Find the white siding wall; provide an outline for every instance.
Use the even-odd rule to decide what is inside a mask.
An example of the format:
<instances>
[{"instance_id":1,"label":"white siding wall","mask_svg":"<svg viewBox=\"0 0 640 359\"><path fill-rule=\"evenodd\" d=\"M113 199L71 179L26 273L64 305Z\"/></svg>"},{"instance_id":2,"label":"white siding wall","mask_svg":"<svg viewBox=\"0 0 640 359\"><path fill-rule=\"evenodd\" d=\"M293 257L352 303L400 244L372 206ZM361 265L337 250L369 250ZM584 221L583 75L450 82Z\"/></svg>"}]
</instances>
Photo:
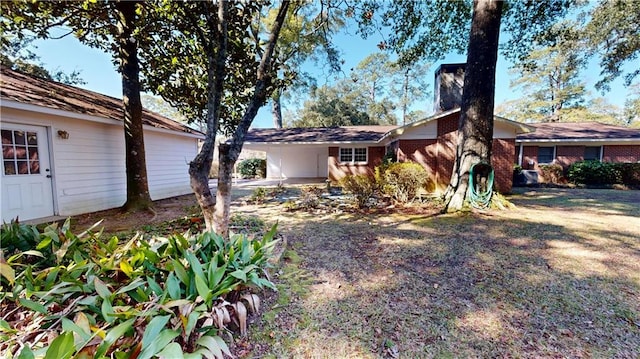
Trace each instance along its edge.
<instances>
[{"instance_id":1,"label":"white siding wall","mask_svg":"<svg viewBox=\"0 0 640 359\"><path fill-rule=\"evenodd\" d=\"M516 130L515 126L500 122L496 121L494 121L494 131L493 138L498 139L512 139L516 137Z\"/></svg>"},{"instance_id":2,"label":"white siding wall","mask_svg":"<svg viewBox=\"0 0 640 359\"><path fill-rule=\"evenodd\" d=\"M107 121L102 123L4 108L2 108L2 121L47 126L50 134L55 210L56 214L67 216L118 207L124 204L126 197L126 182L124 136L122 123L115 121ZM195 157L197 150L197 140L193 138L154 131L145 128L145 142L148 176L151 197L155 200L172 196L191 193L188 171L188 162ZM69 133L69 139L61 139L57 134L58 129Z\"/></svg>"},{"instance_id":3,"label":"white siding wall","mask_svg":"<svg viewBox=\"0 0 640 359\"><path fill-rule=\"evenodd\" d=\"M328 147L324 146L298 145L283 145L279 146L270 146L267 150L267 178L315 178L328 176Z\"/></svg>"},{"instance_id":4,"label":"white siding wall","mask_svg":"<svg viewBox=\"0 0 640 359\"><path fill-rule=\"evenodd\" d=\"M187 137L163 133L147 131L145 134L145 145L146 161L148 174L150 194L153 200L179 195L192 193L188 171L189 167L189 162L193 160L197 153L197 144L195 139Z\"/></svg>"},{"instance_id":5,"label":"white siding wall","mask_svg":"<svg viewBox=\"0 0 640 359\"><path fill-rule=\"evenodd\" d=\"M398 137L398 139L408 140L415 139L433 139L437 138L437 121L430 121L423 125L414 127L407 128L403 134Z\"/></svg>"},{"instance_id":6,"label":"white siding wall","mask_svg":"<svg viewBox=\"0 0 640 359\"><path fill-rule=\"evenodd\" d=\"M124 135L122 128L118 126L71 119L63 119L57 124L69 133L69 138L65 140L58 138L55 130L53 135L54 139L54 179L56 186L56 195L58 202L58 214L63 215L72 215L117 207L123 205L126 199L126 185Z\"/></svg>"}]
</instances>

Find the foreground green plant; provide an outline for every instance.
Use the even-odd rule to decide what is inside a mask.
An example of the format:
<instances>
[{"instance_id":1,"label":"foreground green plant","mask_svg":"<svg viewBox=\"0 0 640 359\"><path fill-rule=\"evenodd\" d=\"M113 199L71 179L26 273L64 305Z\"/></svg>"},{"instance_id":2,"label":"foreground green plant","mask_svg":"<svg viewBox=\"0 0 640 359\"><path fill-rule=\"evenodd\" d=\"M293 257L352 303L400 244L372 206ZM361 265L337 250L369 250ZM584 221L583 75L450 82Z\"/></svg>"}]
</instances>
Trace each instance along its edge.
<instances>
[{"instance_id":1,"label":"foreground green plant","mask_svg":"<svg viewBox=\"0 0 640 359\"><path fill-rule=\"evenodd\" d=\"M412 162L402 162L400 163L393 163L387 166L382 167L377 175L380 188L385 194L389 195L397 201L401 203L407 203L413 201L421 189L429 187L429 175L422 165Z\"/></svg>"},{"instance_id":2,"label":"foreground green plant","mask_svg":"<svg viewBox=\"0 0 640 359\"><path fill-rule=\"evenodd\" d=\"M85 358L121 357L134 358L168 357L175 358L221 358L230 352L222 337L233 335L231 329L237 329L242 336L246 334L247 315L259 311L260 298L250 290L275 287L267 277L268 260L274 244L275 226L260 240L252 240L243 235L236 235L226 242L217 234L207 233L195 236L187 234L144 240L138 234L124 244L115 237L104 240L90 229L79 235L70 232L68 220L61 228L56 225L47 226L41 233L34 227L21 228L18 232L15 226L2 229L2 236L9 243L17 243L21 233L38 234L31 248L2 246L0 287L0 357Z\"/></svg>"},{"instance_id":3,"label":"foreground green plant","mask_svg":"<svg viewBox=\"0 0 640 359\"><path fill-rule=\"evenodd\" d=\"M366 207L370 199L376 192L379 186L375 178L367 175L350 175L340 179L340 185L348 192L353 194L355 203L358 208Z\"/></svg>"}]
</instances>

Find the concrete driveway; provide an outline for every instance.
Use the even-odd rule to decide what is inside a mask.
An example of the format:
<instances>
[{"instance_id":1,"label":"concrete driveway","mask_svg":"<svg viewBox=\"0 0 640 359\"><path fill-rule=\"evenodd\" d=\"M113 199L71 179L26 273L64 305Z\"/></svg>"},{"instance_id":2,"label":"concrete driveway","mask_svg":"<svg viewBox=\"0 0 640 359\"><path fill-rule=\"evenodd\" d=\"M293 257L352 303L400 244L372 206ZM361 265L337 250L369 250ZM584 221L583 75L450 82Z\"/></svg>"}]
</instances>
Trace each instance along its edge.
<instances>
[{"instance_id":1,"label":"concrete driveway","mask_svg":"<svg viewBox=\"0 0 640 359\"><path fill-rule=\"evenodd\" d=\"M285 185L307 185L326 186L326 178L288 178L284 179L233 179L233 187L238 188L246 188L269 187L274 187L280 184ZM217 179L209 179L209 186L214 191L217 186Z\"/></svg>"}]
</instances>

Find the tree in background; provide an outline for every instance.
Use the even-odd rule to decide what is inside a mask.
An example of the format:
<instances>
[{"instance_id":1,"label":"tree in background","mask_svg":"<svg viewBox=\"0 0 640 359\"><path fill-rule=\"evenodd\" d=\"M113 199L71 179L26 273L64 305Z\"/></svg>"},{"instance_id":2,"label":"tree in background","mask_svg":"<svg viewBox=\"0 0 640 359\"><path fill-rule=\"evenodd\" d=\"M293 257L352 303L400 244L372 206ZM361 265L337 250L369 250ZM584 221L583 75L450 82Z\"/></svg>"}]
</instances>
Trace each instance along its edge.
<instances>
[{"instance_id":1,"label":"tree in background","mask_svg":"<svg viewBox=\"0 0 640 359\"><path fill-rule=\"evenodd\" d=\"M559 122L566 121L565 114L573 109L581 109L587 93L584 82L580 78L580 71L586 66L586 61L580 52L580 45L575 22L566 22L553 26L549 34L538 40L539 44L521 61L515 64L510 73L520 76L511 82L511 87L520 89L523 95L518 101L513 119L537 122Z\"/></svg>"},{"instance_id":2,"label":"tree in background","mask_svg":"<svg viewBox=\"0 0 640 359\"><path fill-rule=\"evenodd\" d=\"M188 123L187 118L177 109L173 107L161 97L146 93L142 93L141 98L144 108L148 110L162 115L173 120L186 124Z\"/></svg>"},{"instance_id":3,"label":"tree in background","mask_svg":"<svg viewBox=\"0 0 640 359\"><path fill-rule=\"evenodd\" d=\"M59 82L70 85L82 85L86 83L81 77L80 71L74 71L70 73L66 73L60 70L49 70L45 68L46 65L41 62L39 57L29 49L34 47L33 43L36 37L24 34L20 37L7 33L3 29L3 34L0 38L0 64L12 70L39 77L47 80ZM8 19L3 18L2 21L8 21Z\"/></svg>"},{"instance_id":4,"label":"tree in background","mask_svg":"<svg viewBox=\"0 0 640 359\"><path fill-rule=\"evenodd\" d=\"M640 128L640 83L634 85L630 86L631 90L631 97L625 101L624 116L625 125L636 128Z\"/></svg>"},{"instance_id":5,"label":"tree in background","mask_svg":"<svg viewBox=\"0 0 640 359\"><path fill-rule=\"evenodd\" d=\"M409 111L415 104L429 95L427 76L429 66L421 62L403 65L391 60L389 54L385 52L378 52L368 56L352 69L348 77L341 80L332 85L325 85L319 88L312 88L310 98L306 101L290 123L292 127L326 127L360 125L396 125L400 114L404 124L426 113L418 110Z\"/></svg>"},{"instance_id":6,"label":"tree in background","mask_svg":"<svg viewBox=\"0 0 640 359\"><path fill-rule=\"evenodd\" d=\"M408 64L402 64L398 62L393 63L396 69L397 79L391 83L393 93L400 94L399 105L401 112L402 125L416 121L426 116L429 111L427 109L421 110L409 110L414 104L432 96L430 89L428 78L432 77L430 72L431 64L419 60Z\"/></svg>"},{"instance_id":7,"label":"tree in background","mask_svg":"<svg viewBox=\"0 0 640 359\"><path fill-rule=\"evenodd\" d=\"M353 83L351 91L358 96L367 99L366 104L366 112L372 120L381 124L397 124L397 118L394 113L396 105L393 99L393 93L390 86L396 74L396 67L394 67L388 53L384 52L378 52L370 55L363 59L351 72L350 76Z\"/></svg>"},{"instance_id":8,"label":"tree in background","mask_svg":"<svg viewBox=\"0 0 640 359\"><path fill-rule=\"evenodd\" d=\"M145 33L141 29L141 16L144 12L141 2L80 1L76 2L58 1L48 2L2 2L1 9L2 38L15 35L16 41L28 40L30 31L40 38L52 38L50 30L61 27L71 29L61 36L74 35L84 44L110 52L122 77L123 91L123 116L125 139L125 152L127 187L127 197L122 209L130 211L151 209L152 205L148 187L142 123L142 108L140 98L139 68L137 55L139 38Z\"/></svg>"},{"instance_id":9,"label":"tree in background","mask_svg":"<svg viewBox=\"0 0 640 359\"><path fill-rule=\"evenodd\" d=\"M629 86L640 72L640 66L637 66L637 60L640 53L640 8L640 2L632 0L602 0L590 10L583 14L588 21L581 34L587 41L588 55L600 57L601 79L595 86L602 90L609 90L609 84L615 79L624 74L625 85ZM631 65L630 73L624 73L626 63Z\"/></svg>"},{"instance_id":10,"label":"tree in background","mask_svg":"<svg viewBox=\"0 0 640 359\"><path fill-rule=\"evenodd\" d=\"M354 104L352 97L346 97L335 87L326 85L316 89L313 89L310 95L310 99L306 100L301 110L294 116L295 120L288 124L290 127L332 127L362 125L372 125L377 124L366 112L361 110L362 105Z\"/></svg>"},{"instance_id":11,"label":"tree in background","mask_svg":"<svg viewBox=\"0 0 640 359\"><path fill-rule=\"evenodd\" d=\"M338 51L331 42L331 35L344 26L344 15L340 9L333 8L325 1L315 2L311 1L301 6L291 7L287 20L283 27L274 56L277 63L281 64L277 75L280 80L286 82L286 86L276 87L270 97L274 128L283 128L282 109L282 101L286 91L308 89L316 80L308 73L303 71L302 66L305 62L310 61L317 63L324 61L329 65L330 72L335 73L340 71L340 60ZM272 25L277 12L273 9L268 12L266 17L257 16L251 29L254 37L258 37L259 33Z\"/></svg>"},{"instance_id":12,"label":"tree in background","mask_svg":"<svg viewBox=\"0 0 640 359\"><path fill-rule=\"evenodd\" d=\"M512 86L521 88L525 95L520 99L504 104L502 112L505 116L524 122L562 122L593 121L621 125L630 125L633 117L633 104L638 101L638 94L632 92L623 110L610 104L603 98L590 98L585 88L581 76L587 62L595 57L600 59L602 73L596 87L604 92L609 90L610 82L624 74L625 64L637 58L640 47L640 29L635 25L640 19L640 6L637 1L602 1L583 10L578 19L558 23L544 36L535 39L532 50L527 57L515 65L511 72L520 76L512 82ZM631 86L639 71L637 66L624 75L626 86Z\"/></svg>"}]
</instances>

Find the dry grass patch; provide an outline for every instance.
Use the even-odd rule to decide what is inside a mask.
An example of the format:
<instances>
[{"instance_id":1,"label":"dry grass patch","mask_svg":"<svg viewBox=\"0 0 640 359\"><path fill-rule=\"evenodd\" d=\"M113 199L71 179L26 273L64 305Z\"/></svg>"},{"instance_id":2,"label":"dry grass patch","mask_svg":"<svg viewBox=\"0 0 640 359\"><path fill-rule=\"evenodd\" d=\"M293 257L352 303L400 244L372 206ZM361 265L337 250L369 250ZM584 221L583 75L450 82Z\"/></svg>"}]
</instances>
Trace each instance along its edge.
<instances>
[{"instance_id":1,"label":"dry grass patch","mask_svg":"<svg viewBox=\"0 0 640 359\"><path fill-rule=\"evenodd\" d=\"M425 217L417 215L381 216L360 214L314 215L299 212L282 215L278 206L245 206L237 209L279 220L291 246L276 278L280 290L265 302L270 309L252 330L252 337L241 345L245 356L283 357L597 357L633 358L640 356L640 250L639 191L528 189L510 198L519 208L511 211Z\"/></svg>"}]
</instances>

